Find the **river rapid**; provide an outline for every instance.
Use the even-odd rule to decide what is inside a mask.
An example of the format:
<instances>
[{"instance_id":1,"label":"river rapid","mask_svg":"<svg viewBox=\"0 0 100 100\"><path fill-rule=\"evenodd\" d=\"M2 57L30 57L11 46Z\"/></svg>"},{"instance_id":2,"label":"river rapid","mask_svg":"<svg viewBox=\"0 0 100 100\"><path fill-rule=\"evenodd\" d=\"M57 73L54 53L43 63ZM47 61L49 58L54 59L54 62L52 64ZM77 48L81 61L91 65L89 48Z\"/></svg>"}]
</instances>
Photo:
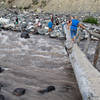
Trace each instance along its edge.
<instances>
[{"instance_id":1,"label":"river rapid","mask_svg":"<svg viewBox=\"0 0 100 100\"><path fill-rule=\"evenodd\" d=\"M7 31L3 31L3 29L0 33L0 66L6 69L3 73L0 74L0 83L4 84L3 85L3 89L2 87L0 94L2 94L5 96L5 100L82 100L80 94L71 64L70 63L68 57L64 48L63 41L56 39L52 39L47 36L37 35L30 35L30 38L28 39L24 39L20 38L20 34L22 33ZM27 90L26 91L25 95L19 97L12 94L12 93L15 88L24 88ZM43 94L38 93L39 90L44 89L48 86L49 86L51 85L55 86L56 90L48 93Z\"/></svg>"}]
</instances>

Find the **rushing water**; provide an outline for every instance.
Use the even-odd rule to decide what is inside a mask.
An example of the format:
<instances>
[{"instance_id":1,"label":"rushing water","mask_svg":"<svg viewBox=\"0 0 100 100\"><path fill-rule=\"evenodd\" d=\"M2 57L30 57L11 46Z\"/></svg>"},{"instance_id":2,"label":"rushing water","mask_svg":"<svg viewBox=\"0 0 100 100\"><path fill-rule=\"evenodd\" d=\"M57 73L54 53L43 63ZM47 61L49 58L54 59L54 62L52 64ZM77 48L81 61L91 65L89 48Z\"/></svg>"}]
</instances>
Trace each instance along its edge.
<instances>
[{"instance_id":1,"label":"rushing water","mask_svg":"<svg viewBox=\"0 0 100 100\"><path fill-rule=\"evenodd\" d=\"M97 43L99 41L93 40L91 40L89 44L87 54L86 55L90 62L93 64L94 60L94 57L96 49ZM82 50L83 51L84 51L84 47L85 47L87 41L85 40L80 42L80 47ZM100 71L100 54L99 57L97 61L96 69L99 71Z\"/></svg>"},{"instance_id":2,"label":"rushing water","mask_svg":"<svg viewBox=\"0 0 100 100\"><path fill-rule=\"evenodd\" d=\"M4 31L0 32L0 65L5 68L9 69L0 74L0 82L4 84L4 86L1 90L1 94L2 94L5 96L6 100L81 100L81 98L72 68L64 48L62 41L55 39L51 39L46 36L34 35L29 36L32 38L30 38L25 40L20 38L20 33L13 32L7 31ZM51 85L55 86L56 90L46 94L42 95L37 92L38 90L46 88L46 87L50 85ZM15 88L25 88L26 90L26 94L20 97L14 96L12 93Z\"/></svg>"}]
</instances>

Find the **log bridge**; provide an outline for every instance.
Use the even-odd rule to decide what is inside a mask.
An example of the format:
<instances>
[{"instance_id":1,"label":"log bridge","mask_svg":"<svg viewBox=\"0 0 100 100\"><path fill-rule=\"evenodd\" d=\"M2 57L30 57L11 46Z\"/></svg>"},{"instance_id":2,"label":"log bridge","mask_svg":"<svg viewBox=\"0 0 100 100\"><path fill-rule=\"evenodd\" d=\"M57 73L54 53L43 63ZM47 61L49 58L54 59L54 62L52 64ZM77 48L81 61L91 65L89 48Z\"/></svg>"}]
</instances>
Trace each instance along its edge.
<instances>
[{"instance_id":1,"label":"log bridge","mask_svg":"<svg viewBox=\"0 0 100 100\"><path fill-rule=\"evenodd\" d=\"M72 43L71 39L70 38L70 31L68 31L66 25L64 27L64 31L66 35L65 50L66 48L67 53L69 56L70 61L72 65L74 71L78 84L83 100L100 100L100 73L96 68L95 69L96 65L97 62L100 49L100 34L91 33L91 32L87 30L89 34L90 36L90 34L98 38L99 40L97 44L96 53L95 51L93 66L91 63L87 58L86 55L87 52L90 39L89 37L87 40L87 41L86 45L84 49L84 52L82 51L81 50L78 46L77 43Z\"/></svg>"}]
</instances>

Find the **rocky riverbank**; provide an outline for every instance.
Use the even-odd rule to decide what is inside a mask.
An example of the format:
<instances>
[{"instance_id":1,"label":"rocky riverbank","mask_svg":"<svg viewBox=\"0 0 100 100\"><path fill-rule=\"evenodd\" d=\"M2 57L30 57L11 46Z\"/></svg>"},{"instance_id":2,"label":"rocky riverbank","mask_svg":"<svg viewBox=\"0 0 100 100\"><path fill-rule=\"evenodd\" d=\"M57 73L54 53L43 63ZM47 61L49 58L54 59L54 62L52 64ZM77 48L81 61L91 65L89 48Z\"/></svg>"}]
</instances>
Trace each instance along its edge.
<instances>
[{"instance_id":1,"label":"rocky riverbank","mask_svg":"<svg viewBox=\"0 0 100 100\"><path fill-rule=\"evenodd\" d=\"M56 13L54 12L59 13L71 13L69 14L76 13L88 13L92 12L90 13L94 14L92 13L97 14L97 12L100 16L99 12L100 14L99 8L100 10L100 1L98 0L91 0L93 1L89 0L76 0L78 1L73 0L69 1L70 0L0 0L0 4L3 6L17 8L23 9L23 8L27 9L31 9L35 11L39 11L40 13L40 11L51 12Z\"/></svg>"},{"instance_id":2,"label":"rocky riverbank","mask_svg":"<svg viewBox=\"0 0 100 100\"><path fill-rule=\"evenodd\" d=\"M17 31L22 31L22 28L25 27L25 30L30 32L34 34L34 30L36 29L35 24L37 14L39 18L37 19L39 19L42 26L41 29L39 26L37 29L38 33L42 35L44 35L48 34L48 21L49 23L51 13L36 13L32 11L23 11L16 9L4 9L0 11L1 15L0 21L1 27L8 30ZM54 26L54 30L52 31L50 35L52 36L50 37L56 37L54 38L58 37L61 38L65 38L65 35L61 33L63 33L63 25L67 22L65 21L69 20L70 15L68 14L53 14L54 16L56 15L58 16L59 24L60 25ZM81 23L84 24L87 28L87 29L91 31L91 32L98 33L100 32L100 30L99 26L91 25L92 24ZM85 31L79 30L79 32L82 37L82 38L87 37L87 34L89 34ZM82 22L85 17L86 17L88 16L84 16L80 15L78 16L80 21ZM15 22L16 16L17 16L19 20L19 24L16 26ZM100 20L98 16L94 16L98 19L98 23L99 21Z\"/></svg>"}]
</instances>

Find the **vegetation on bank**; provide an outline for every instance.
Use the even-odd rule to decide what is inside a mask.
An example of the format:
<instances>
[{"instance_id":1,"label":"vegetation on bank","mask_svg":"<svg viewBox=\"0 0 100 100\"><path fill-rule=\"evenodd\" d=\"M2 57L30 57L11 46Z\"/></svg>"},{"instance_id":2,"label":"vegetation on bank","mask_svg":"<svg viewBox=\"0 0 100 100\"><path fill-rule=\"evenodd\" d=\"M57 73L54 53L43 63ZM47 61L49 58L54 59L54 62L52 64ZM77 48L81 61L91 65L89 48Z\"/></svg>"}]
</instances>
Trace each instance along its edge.
<instances>
[{"instance_id":1,"label":"vegetation on bank","mask_svg":"<svg viewBox=\"0 0 100 100\"><path fill-rule=\"evenodd\" d=\"M83 22L88 23L94 24L98 24L98 22L97 18L95 18L91 16L92 17L88 17L83 20Z\"/></svg>"}]
</instances>

